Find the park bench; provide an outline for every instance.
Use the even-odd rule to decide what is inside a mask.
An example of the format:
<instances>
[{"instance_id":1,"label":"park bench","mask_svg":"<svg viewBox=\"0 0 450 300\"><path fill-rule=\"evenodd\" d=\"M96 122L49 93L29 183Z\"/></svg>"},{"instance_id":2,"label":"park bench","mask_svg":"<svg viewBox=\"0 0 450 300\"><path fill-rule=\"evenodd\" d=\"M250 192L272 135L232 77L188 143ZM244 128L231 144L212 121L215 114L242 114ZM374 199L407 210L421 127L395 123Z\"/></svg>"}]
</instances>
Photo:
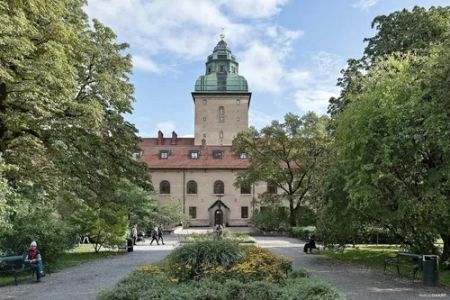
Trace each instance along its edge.
<instances>
[{"instance_id":1,"label":"park bench","mask_svg":"<svg viewBox=\"0 0 450 300\"><path fill-rule=\"evenodd\" d=\"M27 271L33 271L33 277L34 275L34 269L32 269L30 265L26 264L24 260L24 256L20 255L16 256L0 256L0 274L4 273L5 274L11 274L13 275L15 280L15 284L17 285L17 276L21 273Z\"/></svg>"},{"instance_id":2,"label":"park bench","mask_svg":"<svg viewBox=\"0 0 450 300\"><path fill-rule=\"evenodd\" d=\"M417 254L405 252L399 252L392 256L385 258L384 263L384 271L385 273L388 265L395 265L398 273L400 276L400 268L406 268L412 271L412 278L414 283L417 272L422 269L422 256Z\"/></svg>"}]
</instances>

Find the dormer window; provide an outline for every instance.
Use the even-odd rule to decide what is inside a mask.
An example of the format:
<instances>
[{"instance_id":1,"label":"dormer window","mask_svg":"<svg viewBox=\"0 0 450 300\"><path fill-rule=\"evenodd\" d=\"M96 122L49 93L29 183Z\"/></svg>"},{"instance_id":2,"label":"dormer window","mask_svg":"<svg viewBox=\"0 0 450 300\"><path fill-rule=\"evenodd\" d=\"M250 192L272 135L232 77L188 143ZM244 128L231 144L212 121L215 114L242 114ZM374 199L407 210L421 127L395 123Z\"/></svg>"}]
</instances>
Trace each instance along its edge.
<instances>
[{"instance_id":1,"label":"dormer window","mask_svg":"<svg viewBox=\"0 0 450 300\"><path fill-rule=\"evenodd\" d=\"M214 150L213 153L213 158L216 159L222 159L224 155L224 152L221 150Z\"/></svg>"},{"instance_id":2,"label":"dormer window","mask_svg":"<svg viewBox=\"0 0 450 300\"><path fill-rule=\"evenodd\" d=\"M197 150L191 150L189 154L190 159L198 159L199 157L199 151Z\"/></svg>"},{"instance_id":3,"label":"dormer window","mask_svg":"<svg viewBox=\"0 0 450 300\"><path fill-rule=\"evenodd\" d=\"M162 159L168 159L169 153L169 151L167 150L160 150L159 154L159 158Z\"/></svg>"}]
</instances>

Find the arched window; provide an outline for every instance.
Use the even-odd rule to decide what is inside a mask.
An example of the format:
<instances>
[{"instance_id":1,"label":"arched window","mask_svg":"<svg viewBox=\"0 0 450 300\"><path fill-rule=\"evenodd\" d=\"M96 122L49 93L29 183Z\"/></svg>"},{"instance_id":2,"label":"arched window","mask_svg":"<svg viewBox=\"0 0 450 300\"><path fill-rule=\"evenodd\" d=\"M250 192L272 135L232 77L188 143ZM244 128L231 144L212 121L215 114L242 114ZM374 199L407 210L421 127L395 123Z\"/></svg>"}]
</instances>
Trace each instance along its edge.
<instances>
[{"instance_id":1,"label":"arched window","mask_svg":"<svg viewBox=\"0 0 450 300\"><path fill-rule=\"evenodd\" d=\"M225 113L224 106L220 106L218 111L219 121L219 122L223 123L224 121L224 117Z\"/></svg>"},{"instance_id":2,"label":"arched window","mask_svg":"<svg viewBox=\"0 0 450 300\"><path fill-rule=\"evenodd\" d=\"M170 183L166 180L164 180L160 182L160 187L159 185L160 190L160 194L170 194Z\"/></svg>"},{"instance_id":3,"label":"arched window","mask_svg":"<svg viewBox=\"0 0 450 300\"><path fill-rule=\"evenodd\" d=\"M267 185L267 193L272 194L277 194L277 186L276 184L272 182L268 182Z\"/></svg>"},{"instance_id":4,"label":"arched window","mask_svg":"<svg viewBox=\"0 0 450 300\"><path fill-rule=\"evenodd\" d=\"M194 181L192 180L187 182L187 194L197 194L197 183Z\"/></svg>"},{"instance_id":5,"label":"arched window","mask_svg":"<svg viewBox=\"0 0 450 300\"><path fill-rule=\"evenodd\" d=\"M224 185L223 181L217 180L216 182L215 180L214 187L214 194L224 194Z\"/></svg>"}]
</instances>

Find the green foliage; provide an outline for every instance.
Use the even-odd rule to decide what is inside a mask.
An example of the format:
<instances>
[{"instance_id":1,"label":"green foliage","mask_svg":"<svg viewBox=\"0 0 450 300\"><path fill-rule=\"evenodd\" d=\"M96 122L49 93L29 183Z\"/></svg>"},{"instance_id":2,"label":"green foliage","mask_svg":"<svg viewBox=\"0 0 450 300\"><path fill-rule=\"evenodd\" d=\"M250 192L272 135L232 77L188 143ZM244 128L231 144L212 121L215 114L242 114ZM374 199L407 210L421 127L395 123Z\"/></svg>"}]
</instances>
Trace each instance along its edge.
<instances>
[{"instance_id":1,"label":"green foliage","mask_svg":"<svg viewBox=\"0 0 450 300\"><path fill-rule=\"evenodd\" d=\"M168 257L168 271L170 275L182 281L204 276L206 270L213 269L219 267L225 269L232 267L237 262L241 260L242 258L238 244L236 242L228 240L200 240L191 244L187 244L174 250Z\"/></svg>"},{"instance_id":2,"label":"green foliage","mask_svg":"<svg viewBox=\"0 0 450 300\"><path fill-rule=\"evenodd\" d=\"M289 228L289 221L288 214L287 210L283 207L269 207L269 208L258 211L252 216L252 221L256 227L263 230L274 231L283 231Z\"/></svg>"},{"instance_id":3,"label":"green foliage","mask_svg":"<svg viewBox=\"0 0 450 300\"><path fill-rule=\"evenodd\" d=\"M301 117L289 113L284 117L284 122L274 121L259 131L253 128L237 135L233 142L235 153L248 153L250 165L248 169L237 176L237 185L261 182L270 182L276 185L279 191L277 195L266 193L259 195L261 205L277 206L282 205L284 201L289 203L289 225L296 226L296 211L299 206L314 202L312 190L317 182L317 175L316 168L319 160L325 151L328 143L328 138L326 127L328 120L326 116L318 117L314 112L310 112Z\"/></svg>"},{"instance_id":4,"label":"green foliage","mask_svg":"<svg viewBox=\"0 0 450 300\"><path fill-rule=\"evenodd\" d=\"M291 300L328 299L332 300L345 299L337 291L328 284L315 279L303 278L298 278L288 279L283 286L260 281L243 282L231 279L232 280L217 281L207 278L196 281L191 281L183 283L173 283L163 276L158 274L135 271L129 277L122 281L113 289L104 291L100 293L97 299L101 300L106 299L110 300L157 299L172 299L201 300L207 299L226 300L230 299L235 300L251 300L256 299L267 300L280 299Z\"/></svg>"},{"instance_id":5,"label":"green foliage","mask_svg":"<svg viewBox=\"0 0 450 300\"><path fill-rule=\"evenodd\" d=\"M329 101L333 119L334 152L332 158L336 163L329 162L329 174L325 180L322 202L319 207L318 233L326 240L344 242L361 238L372 228L381 228L389 230L389 237L399 241L419 253L437 253L434 242L438 235L444 240L443 259L450 257L450 206L448 201L450 121L449 87L448 80L450 55L449 46L449 21L450 7L425 9L416 7L411 11L406 10L375 18L373 25L377 30L376 36L366 39L369 43L361 60L351 60L338 83L342 88L340 98Z\"/></svg>"},{"instance_id":6,"label":"green foliage","mask_svg":"<svg viewBox=\"0 0 450 300\"><path fill-rule=\"evenodd\" d=\"M129 198L141 204L148 200L142 195L152 189L149 174L144 164L132 159L139 141L136 128L124 119L124 114L132 111L133 87L129 80L132 68L130 55L123 54L128 45L116 42L116 37L112 30L95 20L90 24L83 10L84 1L74 0L57 0L49 2L39 0L19 1L8 0L0 2L0 59L0 154L4 160L0 164L0 229L13 230L16 235L31 238L25 230L35 232L24 225L26 218L36 225L36 232L43 228L53 231L58 241L53 241L52 237L39 235L40 243L46 247L47 258L72 245L76 238L74 232L68 233L66 229L72 222L72 214L81 215L87 211L95 212L97 218L95 222L88 222L97 234L100 228L104 229L97 238L105 243L116 243L123 228L123 216L128 214L139 219L153 209L147 206L141 211L136 210ZM0 243L0 251L5 251L13 247ZM114 211L119 211L119 220L112 216ZM42 211L55 220L47 221ZM53 230L55 226L61 228L61 232Z\"/></svg>"},{"instance_id":7,"label":"green foliage","mask_svg":"<svg viewBox=\"0 0 450 300\"><path fill-rule=\"evenodd\" d=\"M303 240L308 240L311 236L316 234L316 227L312 226L307 226L305 227L290 227L288 230L289 236L299 238Z\"/></svg>"},{"instance_id":8,"label":"green foliage","mask_svg":"<svg viewBox=\"0 0 450 300\"><path fill-rule=\"evenodd\" d=\"M58 215L51 210L47 209L37 209L27 214L15 218L13 227L0 236L0 244L3 251L7 254L21 254L28 250L30 242L34 240L38 243L38 248L41 252L45 263L54 263L62 254L66 250L74 246L76 242L76 235L73 229L66 223L62 221Z\"/></svg>"}]
</instances>

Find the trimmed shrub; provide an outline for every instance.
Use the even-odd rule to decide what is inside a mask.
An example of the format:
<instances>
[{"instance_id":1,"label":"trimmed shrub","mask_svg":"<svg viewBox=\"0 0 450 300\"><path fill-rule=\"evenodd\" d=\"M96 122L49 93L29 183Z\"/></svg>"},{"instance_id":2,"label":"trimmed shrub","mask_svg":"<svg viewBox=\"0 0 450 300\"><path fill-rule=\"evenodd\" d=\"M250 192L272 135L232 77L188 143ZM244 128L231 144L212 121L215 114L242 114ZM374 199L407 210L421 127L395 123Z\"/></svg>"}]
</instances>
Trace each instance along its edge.
<instances>
[{"instance_id":1,"label":"trimmed shrub","mask_svg":"<svg viewBox=\"0 0 450 300\"><path fill-rule=\"evenodd\" d=\"M305 227L290 227L288 230L289 236L302 239L302 240L306 240L310 238L311 236L315 234L316 230L316 227L314 226L307 226Z\"/></svg>"},{"instance_id":2,"label":"trimmed shrub","mask_svg":"<svg viewBox=\"0 0 450 300\"><path fill-rule=\"evenodd\" d=\"M211 270L215 270L219 271L228 269L236 263L242 260L242 257L238 243L228 240L199 240L191 244L187 244L174 250L168 257L168 267L166 271L173 277L180 281L184 281L210 274Z\"/></svg>"},{"instance_id":3,"label":"trimmed shrub","mask_svg":"<svg viewBox=\"0 0 450 300\"><path fill-rule=\"evenodd\" d=\"M344 299L337 291L328 284L318 280L305 278L289 279L282 286L262 281L258 281L242 282L238 280L230 280L218 281L207 278L177 284L172 282L161 276L151 273L140 271L135 271L126 279L122 281L113 289L104 291L100 293L97 299L102 300L135 300L139 299L146 300L163 300L167 299L188 300L272 300L276 299L291 300L323 300L331 299L335 300Z\"/></svg>"},{"instance_id":4,"label":"trimmed shrub","mask_svg":"<svg viewBox=\"0 0 450 300\"><path fill-rule=\"evenodd\" d=\"M289 226L289 219L287 210L283 207L272 207L255 213L255 215L251 218L256 227L262 230L273 231L282 231L286 230Z\"/></svg>"}]
</instances>

